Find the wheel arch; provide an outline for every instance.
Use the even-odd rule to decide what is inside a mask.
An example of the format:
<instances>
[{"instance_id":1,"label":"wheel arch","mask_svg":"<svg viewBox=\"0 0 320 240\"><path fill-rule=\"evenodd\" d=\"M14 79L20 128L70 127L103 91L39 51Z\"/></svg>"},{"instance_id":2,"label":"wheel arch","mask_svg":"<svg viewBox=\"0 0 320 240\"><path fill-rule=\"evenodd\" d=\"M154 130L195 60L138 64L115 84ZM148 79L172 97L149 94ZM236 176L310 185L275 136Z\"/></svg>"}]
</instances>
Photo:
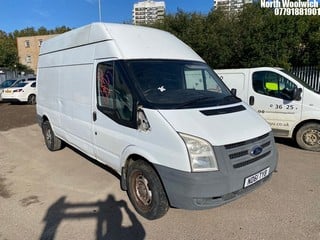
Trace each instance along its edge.
<instances>
[{"instance_id":1,"label":"wheel arch","mask_svg":"<svg viewBox=\"0 0 320 240\"><path fill-rule=\"evenodd\" d=\"M43 124L47 121L48 121L53 131L55 132L53 127L51 123L51 121L47 114L43 114L42 117L40 114L38 117L38 123L42 131L43 131Z\"/></svg>"},{"instance_id":2,"label":"wheel arch","mask_svg":"<svg viewBox=\"0 0 320 240\"><path fill-rule=\"evenodd\" d=\"M42 116L41 117L42 123L46 121L49 121L50 122L48 117L46 116L48 115L44 115Z\"/></svg>"},{"instance_id":3,"label":"wheel arch","mask_svg":"<svg viewBox=\"0 0 320 240\"><path fill-rule=\"evenodd\" d=\"M49 121L50 123L49 117L48 119L47 115L38 115L38 123L42 129L42 126L45 121Z\"/></svg>"},{"instance_id":4,"label":"wheel arch","mask_svg":"<svg viewBox=\"0 0 320 240\"><path fill-rule=\"evenodd\" d=\"M128 168L132 162L139 160L141 160L145 162L151 167L152 167L155 172L157 175L162 185L162 186L170 205L170 200L169 200L165 186L160 175L158 171L154 165L154 163L147 159L149 158L143 155L145 154L133 153L132 153L127 156L126 157L124 161L122 161L121 173L120 180L121 189L125 191L127 191L127 178Z\"/></svg>"},{"instance_id":5,"label":"wheel arch","mask_svg":"<svg viewBox=\"0 0 320 240\"><path fill-rule=\"evenodd\" d=\"M127 187L126 182L128 169L131 163L138 160L141 160L145 162L151 166L156 172L159 177L160 181L161 179L158 172L154 166L151 161L149 161L147 157L146 157L142 154L136 153L132 153L128 155L127 155L123 161L122 159L121 176L121 186L122 190L126 191L127 189Z\"/></svg>"},{"instance_id":6,"label":"wheel arch","mask_svg":"<svg viewBox=\"0 0 320 240\"><path fill-rule=\"evenodd\" d=\"M320 120L316 119L308 119L306 120L305 120L296 125L293 131L292 138L292 139L296 141L296 136L298 131L303 125L311 123L315 123L320 124Z\"/></svg>"}]
</instances>

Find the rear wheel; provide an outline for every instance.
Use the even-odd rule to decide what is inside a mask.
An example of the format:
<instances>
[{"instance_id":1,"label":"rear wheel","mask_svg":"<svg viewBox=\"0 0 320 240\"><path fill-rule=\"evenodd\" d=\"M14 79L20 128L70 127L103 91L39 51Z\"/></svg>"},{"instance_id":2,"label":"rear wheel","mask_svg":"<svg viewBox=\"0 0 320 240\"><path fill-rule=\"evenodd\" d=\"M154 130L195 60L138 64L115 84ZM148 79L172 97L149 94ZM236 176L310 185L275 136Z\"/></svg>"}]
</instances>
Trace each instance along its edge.
<instances>
[{"instance_id":1,"label":"rear wheel","mask_svg":"<svg viewBox=\"0 0 320 240\"><path fill-rule=\"evenodd\" d=\"M29 95L28 100L28 104L34 105L35 103L36 105L36 95L32 94L33 95Z\"/></svg>"},{"instance_id":2,"label":"rear wheel","mask_svg":"<svg viewBox=\"0 0 320 240\"><path fill-rule=\"evenodd\" d=\"M62 145L62 141L58 138L55 135L53 131L49 122L50 121L45 121L42 125L42 129L44 137L45 143L47 147L50 151L56 151L61 149Z\"/></svg>"},{"instance_id":3,"label":"rear wheel","mask_svg":"<svg viewBox=\"0 0 320 240\"><path fill-rule=\"evenodd\" d=\"M150 220L158 219L165 215L169 208L169 204L164 190L161 182L157 174L153 168L146 162L141 160L133 161L129 166L127 176L127 189L128 195L133 205L138 213L144 217Z\"/></svg>"},{"instance_id":4,"label":"rear wheel","mask_svg":"<svg viewBox=\"0 0 320 240\"><path fill-rule=\"evenodd\" d=\"M296 137L296 141L299 146L304 149L312 151L320 151L320 124L318 123L306 123L308 124L304 124L297 132Z\"/></svg>"}]
</instances>

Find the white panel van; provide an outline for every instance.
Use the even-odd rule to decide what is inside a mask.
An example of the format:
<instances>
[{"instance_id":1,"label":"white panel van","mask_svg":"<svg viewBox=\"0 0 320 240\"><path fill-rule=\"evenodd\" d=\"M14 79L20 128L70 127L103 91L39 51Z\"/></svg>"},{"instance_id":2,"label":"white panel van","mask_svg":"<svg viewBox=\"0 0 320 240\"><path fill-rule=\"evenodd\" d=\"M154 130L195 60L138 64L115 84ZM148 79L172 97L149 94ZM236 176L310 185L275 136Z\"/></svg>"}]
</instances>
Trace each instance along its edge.
<instances>
[{"instance_id":1,"label":"white panel van","mask_svg":"<svg viewBox=\"0 0 320 240\"><path fill-rule=\"evenodd\" d=\"M193 50L169 33L150 28L119 24L93 23L45 41L41 47L38 66L38 89L37 114L47 147L50 151L60 150L63 142L73 146L87 155L112 168L120 175L120 187L126 191L137 212L148 219L157 219L164 215L170 206L187 209L205 209L221 205L235 199L252 190L271 177L277 165L277 153L271 128L255 111L232 94L219 78Z\"/></svg>"},{"instance_id":2,"label":"white panel van","mask_svg":"<svg viewBox=\"0 0 320 240\"><path fill-rule=\"evenodd\" d=\"M279 68L265 67L258 68L236 69L221 69L215 70L220 77L228 87L236 89L237 95L245 102L249 103L271 126L276 137L293 138L301 148L313 151L320 151L320 94L300 79L289 72Z\"/></svg>"}]
</instances>

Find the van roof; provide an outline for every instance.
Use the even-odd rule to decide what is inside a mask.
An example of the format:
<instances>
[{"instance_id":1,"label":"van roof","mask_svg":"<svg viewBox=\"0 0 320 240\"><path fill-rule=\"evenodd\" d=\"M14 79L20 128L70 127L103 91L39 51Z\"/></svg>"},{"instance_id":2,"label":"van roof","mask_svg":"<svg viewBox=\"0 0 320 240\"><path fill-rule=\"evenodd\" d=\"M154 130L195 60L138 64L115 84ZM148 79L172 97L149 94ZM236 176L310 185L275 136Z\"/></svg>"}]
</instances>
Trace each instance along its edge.
<instances>
[{"instance_id":1,"label":"van roof","mask_svg":"<svg viewBox=\"0 0 320 240\"><path fill-rule=\"evenodd\" d=\"M40 56L51 52L55 52L101 42L108 41L114 41L115 45L118 49L118 56L114 56L122 59L138 59L145 58L154 59L158 58L163 59L178 59L202 61L203 62L202 58L194 52L191 48L171 34L164 31L148 27L137 26L126 24L100 23L92 23L57 36L53 38L46 40L41 47L40 52Z\"/></svg>"}]
</instances>

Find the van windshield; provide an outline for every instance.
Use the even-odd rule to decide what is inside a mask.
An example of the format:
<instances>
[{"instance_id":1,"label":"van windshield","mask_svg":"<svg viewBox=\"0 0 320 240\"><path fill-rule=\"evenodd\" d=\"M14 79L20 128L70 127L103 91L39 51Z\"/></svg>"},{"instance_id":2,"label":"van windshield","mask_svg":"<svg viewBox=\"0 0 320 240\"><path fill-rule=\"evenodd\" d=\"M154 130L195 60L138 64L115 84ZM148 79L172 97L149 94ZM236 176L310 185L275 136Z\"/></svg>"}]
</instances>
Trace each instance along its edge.
<instances>
[{"instance_id":1,"label":"van windshield","mask_svg":"<svg viewBox=\"0 0 320 240\"><path fill-rule=\"evenodd\" d=\"M137 88L148 106L161 109L191 108L206 107L230 104L242 101L231 94L229 90L215 73L205 64L200 62L164 60L129 60L131 61L126 61L128 69L133 78Z\"/></svg>"}]
</instances>

